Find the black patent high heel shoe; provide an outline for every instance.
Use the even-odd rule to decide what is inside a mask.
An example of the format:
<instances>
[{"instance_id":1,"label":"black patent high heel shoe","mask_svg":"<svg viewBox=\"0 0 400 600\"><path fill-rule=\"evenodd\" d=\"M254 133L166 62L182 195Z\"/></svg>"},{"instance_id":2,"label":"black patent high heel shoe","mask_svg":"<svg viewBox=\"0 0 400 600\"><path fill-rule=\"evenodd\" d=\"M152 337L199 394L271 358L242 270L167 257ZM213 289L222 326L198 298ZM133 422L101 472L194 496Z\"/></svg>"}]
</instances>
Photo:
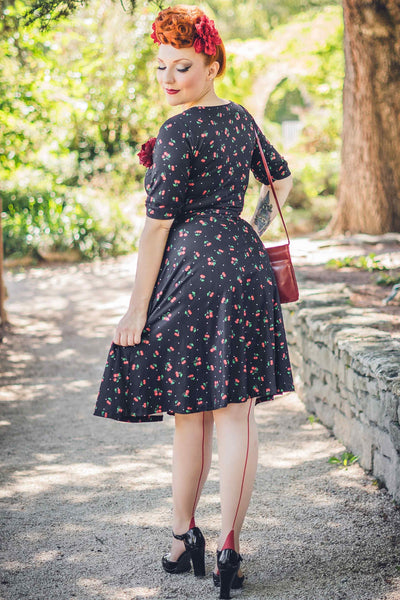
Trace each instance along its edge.
<instances>
[{"instance_id":1,"label":"black patent high heel shoe","mask_svg":"<svg viewBox=\"0 0 400 600\"><path fill-rule=\"evenodd\" d=\"M236 573L232 581L231 588L232 589L241 589L243 586L243 584L245 577L244 575L240 576ZM213 578L213 582L215 587L220 587L220 573L215 573L214 570L212 574ZM222 552L217 550L217 563L221 553ZM239 555L239 559L240 563L243 560L240 554Z\"/></svg>"},{"instance_id":2,"label":"black patent high heel shoe","mask_svg":"<svg viewBox=\"0 0 400 600\"><path fill-rule=\"evenodd\" d=\"M194 519L192 519L189 530L184 534L180 535L173 533L174 538L183 541L185 546L185 551L176 563L172 563L164 557L162 562L165 570L167 570L164 565L165 562L176 566L182 558L182 562L185 566L185 570L172 570L174 571L168 570L169 573L181 573L190 570L190 561L193 563L194 576L205 576L205 540L201 530L197 527L195 525ZM187 560L189 563L189 568L186 568ZM166 564L167 568L170 565Z\"/></svg>"},{"instance_id":3,"label":"black patent high heel shoe","mask_svg":"<svg viewBox=\"0 0 400 600\"><path fill-rule=\"evenodd\" d=\"M222 549L217 559L217 563L220 574L220 594L219 598L222 600L231 600L230 591L233 586L234 579L237 574L242 559L239 553L234 550L234 534L233 529L228 536Z\"/></svg>"}]
</instances>

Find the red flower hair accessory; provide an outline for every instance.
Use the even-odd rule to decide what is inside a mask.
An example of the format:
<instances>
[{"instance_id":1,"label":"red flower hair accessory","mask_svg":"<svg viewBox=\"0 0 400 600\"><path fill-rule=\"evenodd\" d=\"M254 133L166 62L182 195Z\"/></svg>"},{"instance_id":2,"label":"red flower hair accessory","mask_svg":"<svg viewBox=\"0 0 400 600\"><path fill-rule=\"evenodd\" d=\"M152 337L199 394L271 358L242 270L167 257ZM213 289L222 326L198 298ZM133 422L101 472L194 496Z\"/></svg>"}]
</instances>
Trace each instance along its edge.
<instances>
[{"instance_id":1,"label":"red flower hair accessory","mask_svg":"<svg viewBox=\"0 0 400 600\"><path fill-rule=\"evenodd\" d=\"M205 15L201 17L199 22L195 24L196 31L198 36L195 40L193 45L196 52L203 52L208 55L214 55L216 52L216 46L222 43L222 41L215 26L214 21L210 19Z\"/></svg>"},{"instance_id":2,"label":"red flower hair accessory","mask_svg":"<svg viewBox=\"0 0 400 600\"><path fill-rule=\"evenodd\" d=\"M154 43L157 43L159 45L161 44L160 40L157 37L156 30L156 26L154 22L153 21L152 28L152 33L150 37L153 39Z\"/></svg>"},{"instance_id":3,"label":"red flower hair accessory","mask_svg":"<svg viewBox=\"0 0 400 600\"><path fill-rule=\"evenodd\" d=\"M156 140L156 138L152 137L145 143L141 145L141 150L138 154L140 164L142 164L147 168L151 167L153 163L153 152Z\"/></svg>"}]
</instances>

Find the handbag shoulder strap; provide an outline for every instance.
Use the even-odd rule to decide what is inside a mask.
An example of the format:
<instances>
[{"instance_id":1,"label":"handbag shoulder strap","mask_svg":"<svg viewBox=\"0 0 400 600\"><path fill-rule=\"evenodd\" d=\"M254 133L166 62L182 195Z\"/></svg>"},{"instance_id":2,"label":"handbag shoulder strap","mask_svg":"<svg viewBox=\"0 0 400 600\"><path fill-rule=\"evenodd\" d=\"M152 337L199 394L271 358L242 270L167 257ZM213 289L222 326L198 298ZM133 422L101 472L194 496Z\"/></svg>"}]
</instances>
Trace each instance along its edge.
<instances>
[{"instance_id":1,"label":"handbag shoulder strap","mask_svg":"<svg viewBox=\"0 0 400 600\"><path fill-rule=\"evenodd\" d=\"M288 244L290 244L290 241L287 229L282 213L277 197L270 172L267 163L257 132L255 132L256 137L261 156L262 161L266 172L270 187L271 187L273 194L280 216L281 220L283 224L286 235L287 236Z\"/></svg>"}]
</instances>

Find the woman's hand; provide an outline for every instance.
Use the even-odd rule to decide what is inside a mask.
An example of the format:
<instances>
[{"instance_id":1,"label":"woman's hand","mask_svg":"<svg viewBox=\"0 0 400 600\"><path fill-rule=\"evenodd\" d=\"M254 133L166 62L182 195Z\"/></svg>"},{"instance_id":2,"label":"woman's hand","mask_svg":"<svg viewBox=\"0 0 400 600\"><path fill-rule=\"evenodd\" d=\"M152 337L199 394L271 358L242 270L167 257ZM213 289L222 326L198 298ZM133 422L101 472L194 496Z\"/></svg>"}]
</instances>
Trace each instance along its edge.
<instances>
[{"instance_id":1,"label":"woman's hand","mask_svg":"<svg viewBox=\"0 0 400 600\"><path fill-rule=\"evenodd\" d=\"M123 346L132 346L141 342L141 335L147 319L147 314L134 310L129 310L120 321L117 326L114 334L113 341L115 344Z\"/></svg>"},{"instance_id":2,"label":"woman's hand","mask_svg":"<svg viewBox=\"0 0 400 600\"><path fill-rule=\"evenodd\" d=\"M140 343L143 330L147 320L147 315L150 301L160 268L170 230L174 219L163 220L146 217L145 225L140 238L135 280L127 312L118 324L114 334L113 343L123 346L132 346Z\"/></svg>"}]
</instances>

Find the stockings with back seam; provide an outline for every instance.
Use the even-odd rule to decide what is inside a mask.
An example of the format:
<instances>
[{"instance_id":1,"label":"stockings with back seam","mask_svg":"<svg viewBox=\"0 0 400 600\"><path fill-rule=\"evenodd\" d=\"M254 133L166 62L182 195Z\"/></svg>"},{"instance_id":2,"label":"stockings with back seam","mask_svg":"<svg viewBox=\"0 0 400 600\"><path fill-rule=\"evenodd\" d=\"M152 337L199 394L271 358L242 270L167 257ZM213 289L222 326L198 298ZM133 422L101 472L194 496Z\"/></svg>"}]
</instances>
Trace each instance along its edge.
<instances>
[{"instance_id":1,"label":"stockings with back seam","mask_svg":"<svg viewBox=\"0 0 400 600\"><path fill-rule=\"evenodd\" d=\"M218 549L230 548L239 552L239 536L250 501L257 469L258 453L258 441L257 428L254 418L255 399L250 399L244 404L230 404L225 408L214 412L214 416L217 432L220 473L220 485L222 524Z\"/></svg>"},{"instance_id":2,"label":"stockings with back seam","mask_svg":"<svg viewBox=\"0 0 400 600\"><path fill-rule=\"evenodd\" d=\"M204 412L190 415L175 415L175 429L173 455L172 483L174 512L173 510L173 531L177 534L185 533L188 529L194 525L194 515L203 487L208 475L211 463L212 451L213 425L213 412ZM184 550L184 543L174 539L171 547L170 560L176 561Z\"/></svg>"}]
</instances>

